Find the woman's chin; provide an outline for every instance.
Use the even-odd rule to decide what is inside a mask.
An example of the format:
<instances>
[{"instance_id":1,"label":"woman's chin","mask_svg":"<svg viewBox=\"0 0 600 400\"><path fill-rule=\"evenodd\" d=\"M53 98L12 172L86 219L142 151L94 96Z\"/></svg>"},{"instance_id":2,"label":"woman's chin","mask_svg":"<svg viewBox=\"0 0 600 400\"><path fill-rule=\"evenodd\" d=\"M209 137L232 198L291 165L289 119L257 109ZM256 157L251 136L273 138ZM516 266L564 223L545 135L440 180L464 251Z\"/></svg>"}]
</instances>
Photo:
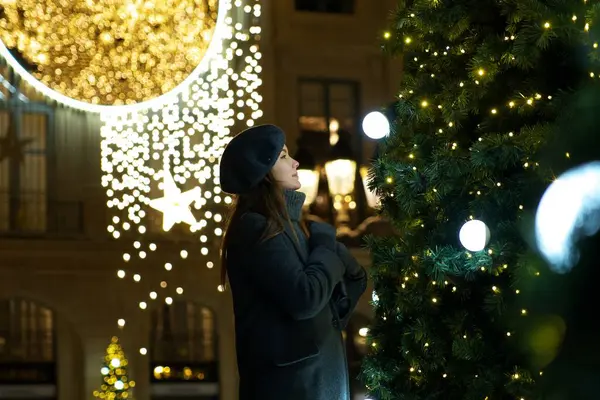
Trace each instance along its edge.
<instances>
[{"instance_id":1,"label":"woman's chin","mask_svg":"<svg viewBox=\"0 0 600 400\"><path fill-rule=\"evenodd\" d=\"M288 190L299 190L301 187L301 183L298 181L293 181L286 185L285 184L285 188Z\"/></svg>"}]
</instances>

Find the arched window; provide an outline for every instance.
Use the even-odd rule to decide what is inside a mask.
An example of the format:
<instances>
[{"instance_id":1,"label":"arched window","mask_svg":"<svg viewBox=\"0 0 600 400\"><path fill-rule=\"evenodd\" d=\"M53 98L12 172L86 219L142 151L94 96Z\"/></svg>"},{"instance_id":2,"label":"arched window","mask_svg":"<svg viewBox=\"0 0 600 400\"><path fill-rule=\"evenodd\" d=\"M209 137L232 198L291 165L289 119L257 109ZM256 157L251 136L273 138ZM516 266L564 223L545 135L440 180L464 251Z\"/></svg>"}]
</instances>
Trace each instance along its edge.
<instances>
[{"instance_id":1,"label":"arched window","mask_svg":"<svg viewBox=\"0 0 600 400\"><path fill-rule=\"evenodd\" d=\"M21 399L56 399L56 361L55 318L52 310L31 300L19 299L0 300L0 390L3 399L11 399L16 396Z\"/></svg>"},{"instance_id":2,"label":"arched window","mask_svg":"<svg viewBox=\"0 0 600 400\"><path fill-rule=\"evenodd\" d=\"M165 304L154 310L151 315L151 332L150 342L152 394L152 399L171 400L180 400L192 398L196 400L218 400L219 392L218 358L216 324L214 312L205 306L187 301L182 301L169 305Z\"/></svg>"}]
</instances>

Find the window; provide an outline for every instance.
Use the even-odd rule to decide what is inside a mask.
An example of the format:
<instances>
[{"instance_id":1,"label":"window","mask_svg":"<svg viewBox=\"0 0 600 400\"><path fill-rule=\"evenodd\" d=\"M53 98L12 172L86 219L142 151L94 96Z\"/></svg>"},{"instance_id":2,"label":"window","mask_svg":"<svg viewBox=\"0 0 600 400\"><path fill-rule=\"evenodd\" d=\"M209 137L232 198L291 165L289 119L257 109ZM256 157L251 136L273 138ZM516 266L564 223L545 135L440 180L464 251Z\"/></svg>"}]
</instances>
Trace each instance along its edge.
<instances>
[{"instance_id":1,"label":"window","mask_svg":"<svg viewBox=\"0 0 600 400\"><path fill-rule=\"evenodd\" d=\"M299 123L302 145L313 154L317 163L322 162L328 155L329 145L335 145L339 138L339 134L344 133L352 136L351 140L356 154L360 156L360 136L358 132L358 115L359 91L357 82L323 80L301 79L299 83Z\"/></svg>"},{"instance_id":2,"label":"window","mask_svg":"<svg viewBox=\"0 0 600 400\"><path fill-rule=\"evenodd\" d=\"M0 232L20 233L45 232L54 222L47 212L54 206L48 202L48 159L47 155L48 143L52 137L54 118L54 112L52 108L32 96L33 91L23 82L5 65L0 65Z\"/></svg>"},{"instance_id":3,"label":"window","mask_svg":"<svg viewBox=\"0 0 600 400\"><path fill-rule=\"evenodd\" d=\"M69 145L73 140L67 140L77 135L81 137L96 128L91 123L86 125L87 117L85 113L77 113L64 108L56 109L49 106L32 89L28 84L21 80L5 66L0 63L0 234L19 235L55 233L66 234L81 234L83 230L83 203L80 199L58 200L65 187L72 187L66 179L59 180L57 171L63 171L73 175L82 169L69 168L81 149ZM73 181L80 182L75 177Z\"/></svg>"},{"instance_id":4,"label":"window","mask_svg":"<svg viewBox=\"0 0 600 400\"><path fill-rule=\"evenodd\" d=\"M326 13L349 14L354 13L354 0L295 0L295 7L297 11L316 12Z\"/></svg>"},{"instance_id":5,"label":"window","mask_svg":"<svg viewBox=\"0 0 600 400\"><path fill-rule=\"evenodd\" d=\"M55 365L55 342L54 315L51 310L32 301L19 299L0 300L0 387L4 384L56 384Z\"/></svg>"},{"instance_id":6,"label":"window","mask_svg":"<svg viewBox=\"0 0 600 400\"><path fill-rule=\"evenodd\" d=\"M49 127L49 114L33 109L29 112L26 108L0 109L0 231L23 231L28 232L45 231L47 226L47 181L46 144Z\"/></svg>"},{"instance_id":7,"label":"window","mask_svg":"<svg viewBox=\"0 0 600 400\"><path fill-rule=\"evenodd\" d=\"M215 318L213 311L206 307L192 302L180 301L170 305L166 304L153 311L151 318L151 363L152 399L179 400L173 393L181 394L181 399L191 396L198 399L207 400L218 399L219 389L217 341Z\"/></svg>"}]
</instances>

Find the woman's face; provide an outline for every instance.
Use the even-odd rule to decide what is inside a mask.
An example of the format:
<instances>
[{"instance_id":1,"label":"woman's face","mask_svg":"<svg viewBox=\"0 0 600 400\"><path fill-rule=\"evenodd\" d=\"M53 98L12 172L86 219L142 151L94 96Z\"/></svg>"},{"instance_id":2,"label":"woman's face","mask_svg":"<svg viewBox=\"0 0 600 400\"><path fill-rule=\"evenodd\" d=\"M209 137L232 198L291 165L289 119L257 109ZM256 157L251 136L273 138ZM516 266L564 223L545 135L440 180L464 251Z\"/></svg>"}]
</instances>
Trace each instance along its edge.
<instances>
[{"instance_id":1,"label":"woman's face","mask_svg":"<svg viewBox=\"0 0 600 400\"><path fill-rule=\"evenodd\" d=\"M287 146L284 146L280 154L278 159L272 169L271 172L275 180L286 190L298 190L301 186L298 176L297 169L300 164L288 154Z\"/></svg>"}]
</instances>

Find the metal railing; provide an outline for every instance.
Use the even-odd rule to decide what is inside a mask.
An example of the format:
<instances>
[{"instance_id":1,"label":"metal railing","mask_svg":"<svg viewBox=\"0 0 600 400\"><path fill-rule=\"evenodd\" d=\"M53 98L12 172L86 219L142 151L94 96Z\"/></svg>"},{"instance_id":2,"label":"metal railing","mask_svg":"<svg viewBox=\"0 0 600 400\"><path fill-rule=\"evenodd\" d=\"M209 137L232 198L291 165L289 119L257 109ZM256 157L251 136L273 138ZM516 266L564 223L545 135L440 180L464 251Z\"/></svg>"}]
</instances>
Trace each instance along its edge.
<instances>
[{"instance_id":1,"label":"metal railing","mask_svg":"<svg viewBox=\"0 0 600 400\"><path fill-rule=\"evenodd\" d=\"M213 362L194 362L188 363L166 362L159 363L155 362L151 363L150 367L151 383L157 383L186 382L202 382L204 383L219 382L219 363L215 361Z\"/></svg>"},{"instance_id":2,"label":"metal railing","mask_svg":"<svg viewBox=\"0 0 600 400\"><path fill-rule=\"evenodd\" d=\"M15 197L4 196L0 192L0 235L9 236L80 235L84 233L84 206L82 201L66 201L48 200L39 196Z\"/></svg>"},{"instance_id":3,"label":"metal railing","mask_svg":"<svg viewBox=\"0 0 600 400\"><path fill-rule=\"evenodd\" d=\"M56 383L56 363L10 363L0 362L0 384L51 384Z\"/></svg>"},{"instance_id":4,"label":"metal railing","mask_svg":"<svg viewBox=\"0 0 600 400\"><path fill-rule=\"evenodd\" d=\"M183 335L174 335L156 339L152 342L151 353L151 359L155 362L161 363L166 361L178 363L195 363L214 362L218 356L218 347L216 334L209 336L197 335Z\"/></svg>"},{"instance_id":5,"label":"metal railing","mask_svg":"<svg viewBox=\"0 0 600 400\"><path fill-rule=\"evenodd\" d=\"M0 363L51 363L55 361L55 337L53 333L47 331L31 330L10 333L0 331Z\"/></svg>"}]
</instances>

